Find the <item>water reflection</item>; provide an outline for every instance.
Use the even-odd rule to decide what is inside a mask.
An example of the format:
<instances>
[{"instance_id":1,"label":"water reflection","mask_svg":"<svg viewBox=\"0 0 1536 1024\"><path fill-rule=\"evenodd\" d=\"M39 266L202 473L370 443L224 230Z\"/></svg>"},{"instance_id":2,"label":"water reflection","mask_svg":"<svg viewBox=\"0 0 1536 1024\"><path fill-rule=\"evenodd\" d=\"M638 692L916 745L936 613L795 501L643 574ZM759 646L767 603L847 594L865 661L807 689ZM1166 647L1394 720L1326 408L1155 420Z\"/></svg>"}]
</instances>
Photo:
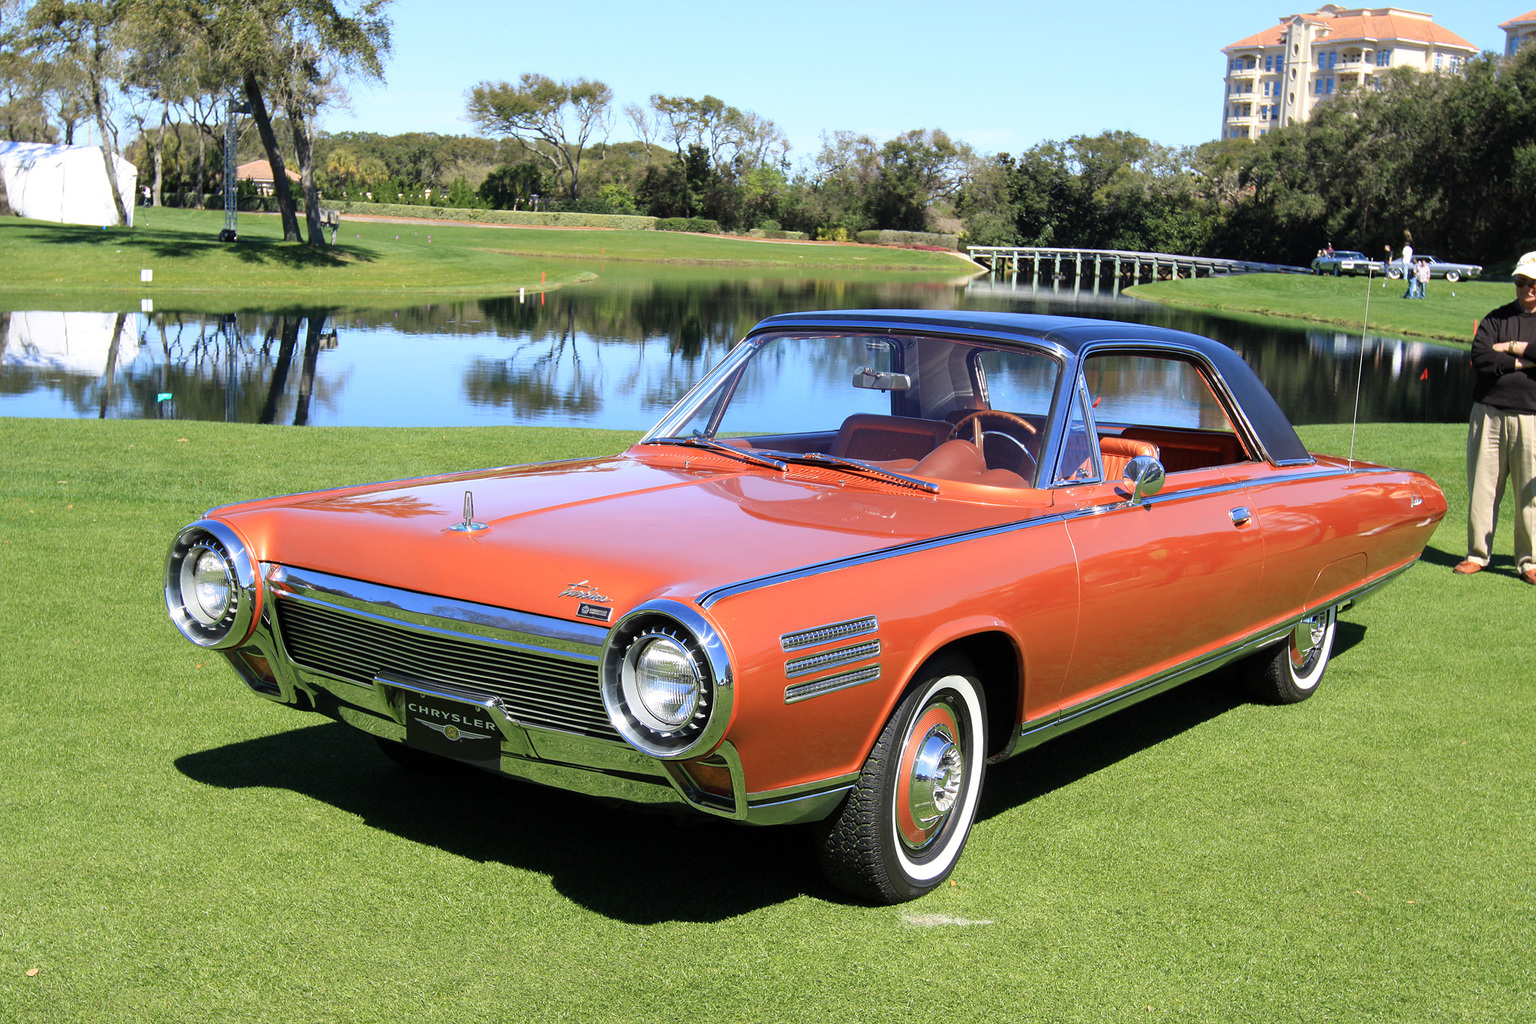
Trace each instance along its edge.
<instances>
[{"instance_id":1,"label":"water reflection","mask_svg":"<svg viewBox=\"0 0 1536 1024\"><path fill-rule=\"evenodd\" d=\"M287 424L438 425L527 424L646 429L759 319L774 312L823 308L997 309L1103 317L1162 325L1215 337L1244 355L1296 423L1349 421L1358 389L1361 421L1460 421L1467 415L1472 377L1465 350L1275 322L1255 323L1162 307L1116 296L1112 287L981 279L948 281L735 273L710 267L659 268L631 266L604 267L600 280L558 292L380 310L318 310L293 314L0 312L0 415L142 418L159 417Z\"/></svg>"}]
</instances>

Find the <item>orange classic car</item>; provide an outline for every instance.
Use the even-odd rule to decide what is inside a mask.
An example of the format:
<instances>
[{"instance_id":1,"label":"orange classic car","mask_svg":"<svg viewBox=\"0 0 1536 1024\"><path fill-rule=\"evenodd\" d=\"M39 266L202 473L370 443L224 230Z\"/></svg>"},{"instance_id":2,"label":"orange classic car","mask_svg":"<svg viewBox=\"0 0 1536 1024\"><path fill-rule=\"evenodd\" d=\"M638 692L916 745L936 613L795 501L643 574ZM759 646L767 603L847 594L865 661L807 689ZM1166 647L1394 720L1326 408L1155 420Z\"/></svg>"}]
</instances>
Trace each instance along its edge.
<instances>
[{"instance_id":1,"label":"orange classic car","mask_svg":"<svg viewBox=\"0 0 1536 1024\"><path fill-rule=\"evenodd\" d=\"M1329 659L1337 613L1413 566L1447 504L1436 483L1422 474L1310 453L1254 373L1228 346L1183 332L1118 322L1021 314L871 310L782 314L761 322L636 445L610 458L514 466L224 505L180 531L167 554L164 593L170 617L190 642L219 652L255 694L368 731L386 755L410 767L452 760L569 791L762 825L812 821L822 867L835 884L870 902L902 902L931 890L950 874L972 828L985 771L1013 755L1229 662L1264 701L1299 702L1316 691Z\"/></svg>"}]
</instances>

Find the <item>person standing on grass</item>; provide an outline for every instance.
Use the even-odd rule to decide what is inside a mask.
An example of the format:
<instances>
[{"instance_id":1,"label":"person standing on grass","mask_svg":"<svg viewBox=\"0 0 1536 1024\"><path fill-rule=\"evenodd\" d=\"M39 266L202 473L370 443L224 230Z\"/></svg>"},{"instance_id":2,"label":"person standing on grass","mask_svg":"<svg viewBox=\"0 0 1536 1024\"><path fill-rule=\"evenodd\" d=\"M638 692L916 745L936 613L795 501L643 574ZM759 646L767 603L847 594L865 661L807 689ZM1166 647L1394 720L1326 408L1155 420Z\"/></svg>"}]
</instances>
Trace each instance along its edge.
<instances>
[{"instance_id":1,"label":"person standing on grass","mask_svg":"<svg viewBox=\"0 0 1536 1024\"><path fill-rule=\"evenodd\" d=\"M1515 513L1514 549L1517 572L1525 582L1536 585L1536 554L1533 550L1533 537L1536 533L1536 252L1528 252L1519 259L1514 270L1515 301L1490 312L1480 321L1473 341L1471 359L1476 372L1467 446L1468 491L1469 495L1467 557L1453 568L1458 574L1475 574L1489 565L1499 508L1507 479L1514 491Z\"/></svg>"},{"instance_id":2,"label":"person standing on grass","mask_svg":"<svg viewBox=\"0 0 1536 1024\"><path fill-rule=\"evenodd\" d=\"M1422 299L1427 298L1427 285L1431 279L1429 260L1421 260L1416 265L1415 272L1417 287L1417 298Z\"/></svg>"},{"instance_id":3,"label":"person standing on grass","mask_svg":"<svg viewBox=\"0 0 1536 1024\"><path fill-rule=\"evenodd\" d=\"M1414 298L1416 281L1413 265L1413 249L1410 232L1404 231L1404 242L1401 252L1401 264L1403 276L1407 284L1407 289L1403 298Z\"/></svg>"}]
</instances>

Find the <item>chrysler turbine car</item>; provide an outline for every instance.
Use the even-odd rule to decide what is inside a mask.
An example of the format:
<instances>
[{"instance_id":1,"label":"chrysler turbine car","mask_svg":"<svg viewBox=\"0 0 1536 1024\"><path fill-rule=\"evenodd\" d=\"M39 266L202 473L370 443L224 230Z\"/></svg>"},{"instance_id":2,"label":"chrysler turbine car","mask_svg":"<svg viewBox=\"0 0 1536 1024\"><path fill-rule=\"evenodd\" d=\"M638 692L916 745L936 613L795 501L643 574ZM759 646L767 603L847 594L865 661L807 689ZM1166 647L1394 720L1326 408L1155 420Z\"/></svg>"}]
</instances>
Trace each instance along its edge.
<instances>
[{"instance_id":1,"label":"chrysler turbine car","mask_svg":"<svg viewBox=\"0 0 1536 1024\"><path fill-rule=\"evenodd\" d=\"M220 654L254 695L370 733L383 752L408 767L460 761L503 776L633 805L765 826L807 822L827 877L855 897L883 904L917 898L949 877L973 827L984 777L1009 758L1223 665L1265 702L1298 703L1316 692L1329 661L1339 612L1410 569L1447 507L1439 487L1420 473L1309 452L1260 380L1230 347L1193 334L1131 323L1006 313L859 310L778 314L758 324L637 443L614 456L496 468L242 502L213 509L177 534L165 559L164 596L171 620L191 643Z\"/></svg>"}]
</instances>

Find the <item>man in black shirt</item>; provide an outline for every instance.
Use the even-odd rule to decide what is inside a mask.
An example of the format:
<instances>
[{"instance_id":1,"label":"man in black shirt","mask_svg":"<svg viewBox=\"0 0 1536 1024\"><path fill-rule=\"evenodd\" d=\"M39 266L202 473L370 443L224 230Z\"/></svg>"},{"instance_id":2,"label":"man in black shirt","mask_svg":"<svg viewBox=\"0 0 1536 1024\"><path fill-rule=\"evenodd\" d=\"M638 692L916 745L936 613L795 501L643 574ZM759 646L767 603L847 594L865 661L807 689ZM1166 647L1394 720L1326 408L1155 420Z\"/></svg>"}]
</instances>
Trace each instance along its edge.
<instances>
[{"instance_id":1,"label":"man in black shirt","mask_svg":"<svg viewBox=\"0 0 1536 1024\"><path fill-rule=\"evenodd\" d=\"M1515 506L1514 550L1517 572L1526 583L1536 584L1536 556L1533 552L1533 536L1536 532L1536 251L1522 255L1514 270L1516 301L1489 312L1479 323L1472 346L1472 362L1477 374L1470 417L1467 454L1469 499L1467 557L1454 568L1457 573L1474 574L1489 565L1497 516L1506 481L1513 487Z\"/></svg>"}]
</instances>

